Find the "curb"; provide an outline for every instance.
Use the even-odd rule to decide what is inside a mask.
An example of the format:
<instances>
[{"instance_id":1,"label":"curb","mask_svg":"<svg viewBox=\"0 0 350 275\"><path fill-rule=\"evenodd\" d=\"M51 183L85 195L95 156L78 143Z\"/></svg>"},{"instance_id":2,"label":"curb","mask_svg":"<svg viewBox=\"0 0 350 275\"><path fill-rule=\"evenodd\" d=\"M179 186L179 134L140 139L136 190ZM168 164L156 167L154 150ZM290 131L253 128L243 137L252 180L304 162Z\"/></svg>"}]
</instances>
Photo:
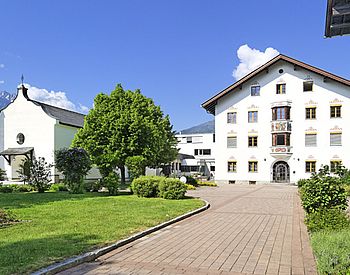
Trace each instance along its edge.
<instances>
[{"instance_id":1,"label":"curb","mask_svg":"<svg viewBox=\"0 0 350 275\"><path fill-rule=\"evenodd\" d=\"M200 199L205 202L205 206L202 207L187 213L165 222L133 235L125 239L118 241L111 245L77 256L72 257L60 262L51 265L47 267L31 273L33 275L46 275L55 274L78 265L82 263L92 261L101 256L109 252L132 242L175 223L190 217L206 210L211 206L207 200Z\"/></svg>"}]
</instances>

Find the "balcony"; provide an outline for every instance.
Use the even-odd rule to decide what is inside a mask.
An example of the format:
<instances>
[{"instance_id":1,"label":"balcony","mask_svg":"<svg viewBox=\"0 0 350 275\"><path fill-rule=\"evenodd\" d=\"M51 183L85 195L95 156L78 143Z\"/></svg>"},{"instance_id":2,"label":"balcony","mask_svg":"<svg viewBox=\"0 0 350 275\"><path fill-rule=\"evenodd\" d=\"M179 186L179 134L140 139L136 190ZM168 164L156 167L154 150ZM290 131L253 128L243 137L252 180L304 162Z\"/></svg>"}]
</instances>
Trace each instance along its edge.
<instances>
[{"instance_id":1,"label":"balcony","mask_svg":"<svg viewBox=\"0 0 350 275\"><path fill-rule=\"evenodd\" d=\"M271 131L272 133L285 132L291 132L292 130L292 125L291 121L287 120L281 120L283 121L277 120L271 122Z\"/></svg>"}]
</instances>

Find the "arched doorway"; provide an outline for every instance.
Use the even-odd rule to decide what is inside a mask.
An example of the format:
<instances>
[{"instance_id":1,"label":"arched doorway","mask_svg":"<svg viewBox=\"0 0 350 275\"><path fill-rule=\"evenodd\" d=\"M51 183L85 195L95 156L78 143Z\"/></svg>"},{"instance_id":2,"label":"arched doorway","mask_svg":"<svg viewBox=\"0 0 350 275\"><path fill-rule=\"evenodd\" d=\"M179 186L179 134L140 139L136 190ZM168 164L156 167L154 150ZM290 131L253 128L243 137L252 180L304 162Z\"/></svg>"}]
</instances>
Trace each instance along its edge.
<instances>
[{"instance_id":1,"label":"arched doorway","mask_svg":"<svg viewBox=\"0 0 350 275\"><path fill-rule=\"evenodd\" d=\"M290 180L290 172L289 165L284 161L277 161L273 166L273 182L284 183L288 183Z\"/></svg>"}]
</instances>

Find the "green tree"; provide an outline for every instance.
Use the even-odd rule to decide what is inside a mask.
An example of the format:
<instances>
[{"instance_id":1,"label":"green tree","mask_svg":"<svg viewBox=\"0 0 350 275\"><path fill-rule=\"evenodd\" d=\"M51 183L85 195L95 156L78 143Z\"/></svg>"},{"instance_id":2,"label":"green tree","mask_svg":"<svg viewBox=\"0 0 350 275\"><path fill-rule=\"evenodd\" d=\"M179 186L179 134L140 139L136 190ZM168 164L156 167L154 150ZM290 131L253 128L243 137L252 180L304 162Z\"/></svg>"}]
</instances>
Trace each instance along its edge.
<instances>
[{"instance_id":1,"label":"green tree","mask_svg":"<svg viewBox=\"0 0 350 275\"><path fill-rule=\"evenodd\" d=\"M85 150L80 148L74 148L66 149L68 148L63 148L55 151L55 161L56 167L58 171L62 172L65 177L65 182L69 189L71 193L83 193L83 182L84 178L87 174L91 168L91 162L89 156Z\"/></svg>"},{"instance_id":2,"label":"green tree","mask_svg":"<svg viewBox=\"0 0 350 275\"><path fill-rule=\"evenodd\" d=\"M148 98L141 94L140 90L133 91L124 90L119 83L110 95L101 93L97 95L94 101L94 106L85 118L84 127L78 131L73 141L73 146L84 148L89 154L93 163L97 165L101 172L102 176L108 176L117 166L121 172L121 181L125 182L125 166L127 157L139 156L144 157L144 166L155 167L159 167L175 159L177 154L176 145L176 140L169 117L164 115L159 106L155 105L152 99Z\"/></svg>"}]
</instances>

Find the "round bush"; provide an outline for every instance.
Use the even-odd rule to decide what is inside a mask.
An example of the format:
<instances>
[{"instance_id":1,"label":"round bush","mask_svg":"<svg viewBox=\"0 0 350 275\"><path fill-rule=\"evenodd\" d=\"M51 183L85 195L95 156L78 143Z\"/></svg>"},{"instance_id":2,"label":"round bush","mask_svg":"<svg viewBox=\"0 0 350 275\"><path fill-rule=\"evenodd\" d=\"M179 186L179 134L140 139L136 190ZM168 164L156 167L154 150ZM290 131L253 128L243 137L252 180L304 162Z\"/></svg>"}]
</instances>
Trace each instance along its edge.
<instances>
[{"instance_id":1,"label":"round bush","mask_svg":"<svg viewBox=\"0 0 350 275\"><path fill-rule=\"evenodd\" d=\"M315 212L321 209L336 207L340 209L346 209L347 205L347 195L339 179L339 178L328 176L315 176L305 181L300 189L300 194L303 206L306 212L309 213Z\"/></svg>"},{"instance_id":2,"label":"round bush","mask_svg":"<svg viewBox=\"0 0 350 275\"><path fill-rule=\"evenodd\" d=\"M133 193L137 195L139 197L157 197L158 195L158 185L159 185L161 181L165 181L163 177L153 176L141 176L141 177L134 179L131 186Z\"/></svg>"},{"instance_id":3,"label":"round bush","mask_svg":"<svg viewBox=\"0 0 350 275\"><path fill-rule=\"evenodd\" d=\"M181 199L185 197L186 189L186 185L178 179L167 178L159 183L159 193L160 197L167 199Z\"/></svg>"}]
</instances>

